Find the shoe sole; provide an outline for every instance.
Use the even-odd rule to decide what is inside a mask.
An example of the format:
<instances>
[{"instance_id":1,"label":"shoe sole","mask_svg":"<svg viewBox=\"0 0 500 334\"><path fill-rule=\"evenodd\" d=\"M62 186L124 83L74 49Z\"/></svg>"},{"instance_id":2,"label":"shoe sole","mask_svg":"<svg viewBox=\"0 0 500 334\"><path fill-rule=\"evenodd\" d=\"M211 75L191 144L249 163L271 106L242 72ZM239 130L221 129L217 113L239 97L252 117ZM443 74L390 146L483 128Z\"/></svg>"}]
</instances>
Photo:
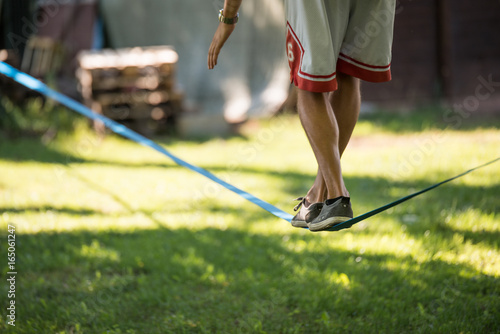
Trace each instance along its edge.
<instances>
[{"instance_id":1,"label":"shoe sole","mask_svg":"<svg viewBox=\"0 0 500 334\"><path fill-rule=\"evenodd\" d=\"M309 228L312 232L328 230L336 225L340 224L353 218L351 217L338 216L336 217L331 217L324 220L318 223L313 224L309 224ZM335 231L350 227L353 225L351 224L352 225L338 226L341 228L335 229L334 228Z\"/></svg>"},{"instance_id":2,"label":"shoe sole","mask_svg":"<svg viewBox=\"0 0 500 334\"><path fill-rule=\"evenodd\" d=\"M292 221L291 224L293 227L302 228L308 228L308 226L306 222L307 221L300 221L296 220L298 221Z\"/></svg>"}]
</instances>

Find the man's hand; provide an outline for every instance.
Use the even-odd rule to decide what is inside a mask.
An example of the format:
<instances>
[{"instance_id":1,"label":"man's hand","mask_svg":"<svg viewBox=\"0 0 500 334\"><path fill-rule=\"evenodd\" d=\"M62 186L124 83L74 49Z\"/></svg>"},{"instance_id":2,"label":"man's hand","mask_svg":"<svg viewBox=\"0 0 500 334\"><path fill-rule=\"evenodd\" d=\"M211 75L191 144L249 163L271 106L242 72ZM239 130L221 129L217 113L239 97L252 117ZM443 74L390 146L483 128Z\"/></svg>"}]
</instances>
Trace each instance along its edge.
<instances>
[{"instance_id":1,"label":"man's hand","mask_svg":"<svg viewBox=\"0 0 500 334\"><path fill-rule=\"evenodd\" d=\"M208 56L208 68L213 69L217 64L218 57L221 49L229 37L235 29L235 24L230 24L220 23L216 31L209 49Z\"/></svg>"}]
</instances>

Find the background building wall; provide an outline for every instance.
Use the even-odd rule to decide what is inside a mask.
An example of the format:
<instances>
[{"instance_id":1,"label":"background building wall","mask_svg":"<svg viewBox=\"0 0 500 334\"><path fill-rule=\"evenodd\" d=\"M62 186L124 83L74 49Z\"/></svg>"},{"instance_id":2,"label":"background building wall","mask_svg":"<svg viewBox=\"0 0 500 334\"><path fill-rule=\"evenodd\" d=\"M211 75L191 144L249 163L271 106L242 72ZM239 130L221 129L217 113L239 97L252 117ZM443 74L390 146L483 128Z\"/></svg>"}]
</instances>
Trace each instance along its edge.
<instances>
[{"instance_id":1,"label":"background building wall","mask_svg":"<svg viewBox=\"0 0 500 334\"><path fill-rule=\"evenodd\" d=\"M364 83L364 97L366 101L387 102L393 101L414 105L444 99L452 103L463 100L474 94L476 89L483 79L491 78L495 82L500 83L500 2L487 0L468 1L464 0L400 0L398 4L395 26L392 69L393 79L390 83L380 84ZM500 87L497 87L488 99L480 101L480 108L499 111Z\"/></svg>"},{"instance_id":2,"label":"background building wall","mask_svg":"<svg viewBox=\"0 0 500 334\"><path fill-rule=\"evenodd\" d=\"M218 11L223 5L223 1L197 0L169 1L161 0L108 0L100 2L100 7L108 34L110 43L113 48L155 45L173 45L179 54L178 71L178 80L185 92L188 100L196 107L208 112L220 113L223 109L227 118L237 119L248 111L259 112L262 108L271 109L281 104L286 97L288 89L288 70L284 50L284 33L285 29L283 0L261 0L243 1L239 22L235 31L223 49L219 59L219 65L212 71L207 70L207 55L209 46L218 24Z\"/></svg>"}]
</instances>

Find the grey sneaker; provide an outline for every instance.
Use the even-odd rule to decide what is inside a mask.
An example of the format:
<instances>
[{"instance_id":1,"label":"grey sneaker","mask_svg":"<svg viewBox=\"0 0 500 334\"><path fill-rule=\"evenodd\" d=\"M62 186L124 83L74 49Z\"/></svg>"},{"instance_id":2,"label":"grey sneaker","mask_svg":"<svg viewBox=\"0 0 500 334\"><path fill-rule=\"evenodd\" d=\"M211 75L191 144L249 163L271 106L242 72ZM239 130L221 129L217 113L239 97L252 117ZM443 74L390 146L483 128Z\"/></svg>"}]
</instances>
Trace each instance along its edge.
<instances>
[{"instance_id":1,"label":"grey sneaker","mask_svg":"<svg viewBox=\"0 0 500 334\"><path fill-rule=\"evenodd\" d=\"M352 224L340 224L353 218L353 213L350 201L350 198L341 196L337 198L333 199L326 200L323 206L320 214L313 220L308 224L310 231L339 230L352 226ZM338 228L334 227L339 224Z\"/></svg>"},{"instance_id":2,"label":"grey sneaker","mask_svg":"<svg viewBox=\"0 0 500 334\"><path fill-rule=\"evenodd\" d=\"M314 219L320 214L323 203L314 203L307 207L304 204L306 200L305 197L300 197L296 199L301 202L294 207L294 211L300 211L293 218L291 222L292 226L300 228L308 228L308 222L310 222Z\"/></svg>"}]
</instances>

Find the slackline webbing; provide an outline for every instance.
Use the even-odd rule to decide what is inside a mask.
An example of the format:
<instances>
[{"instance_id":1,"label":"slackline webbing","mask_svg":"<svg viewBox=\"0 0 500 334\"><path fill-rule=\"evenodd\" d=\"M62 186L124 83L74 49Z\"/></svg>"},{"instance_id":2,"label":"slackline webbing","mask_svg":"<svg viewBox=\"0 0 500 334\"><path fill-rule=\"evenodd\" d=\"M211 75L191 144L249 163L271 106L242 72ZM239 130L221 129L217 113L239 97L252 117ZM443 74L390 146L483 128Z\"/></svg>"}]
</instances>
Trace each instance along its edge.
<instances>
[{"instance_id":1,"label":"slackline webbing","mask_svg":"<svg viewBox=\"0 0 500 334\"><path fill-rule=\"evenodd\" d=\"M58 102L72 110L90 119L101 121L105 126L117 134L143 145L151 148L168 157L177 164L204 176L253 203L259 206L263 209L278 217L290 222L293 216L274 206L224 181L208 171L200 167L191 164L177 157L155 142L108 118L100 114L96 113L87 107L80 103L50 88L40 81L27 74L22 72L3 62L0 62L0 73L14 80L24 86ZM451 178L438 183L378 208L353 218L335 226L331 230L338 230L350 227L359 222L389 209L410 199L481 168L485 167L500 160L500 158L496 159Z\"/></svg>"},{"instance_id":2,"label":"slackline webbing","mask_svg":"<svg viewBox=\"0 0 500 334\"><path fill-rule=\"evenodd\" d=\"M77 112L88 118L103 122L105 126L117 134L127 138L140 144L151 148L165 155L179 165L187 168L204 176L239 195L276 216L290 222L293 217L289 214L274 206L224 181L211 173L204 169L186 162L174 155L158 144L151 140L108 118L95 112L78 102L50 88L40 81L22 72L3 62L0 62L0 72L26 87L58 102L72 110Z\"/></svg>"},{"instance_id":3,"label":"slackline webbing","mask_svg":"<svg viewBox=\"0 0 500 334\"><path fill-rule=\"evenodd\" d=\"M426 192L436 188L444 184L454 180L481 168L485 167L494 163L500 160L500 157L488 162L474 168L468 170L460 174L453 177L430 186L424 189L399 199L383 206L358 216L351 219L342 223L335 225L331 230L338 230L348 228L357 223L366 219L389 209L413 198Z\"/></svg>"}]
</instances>

